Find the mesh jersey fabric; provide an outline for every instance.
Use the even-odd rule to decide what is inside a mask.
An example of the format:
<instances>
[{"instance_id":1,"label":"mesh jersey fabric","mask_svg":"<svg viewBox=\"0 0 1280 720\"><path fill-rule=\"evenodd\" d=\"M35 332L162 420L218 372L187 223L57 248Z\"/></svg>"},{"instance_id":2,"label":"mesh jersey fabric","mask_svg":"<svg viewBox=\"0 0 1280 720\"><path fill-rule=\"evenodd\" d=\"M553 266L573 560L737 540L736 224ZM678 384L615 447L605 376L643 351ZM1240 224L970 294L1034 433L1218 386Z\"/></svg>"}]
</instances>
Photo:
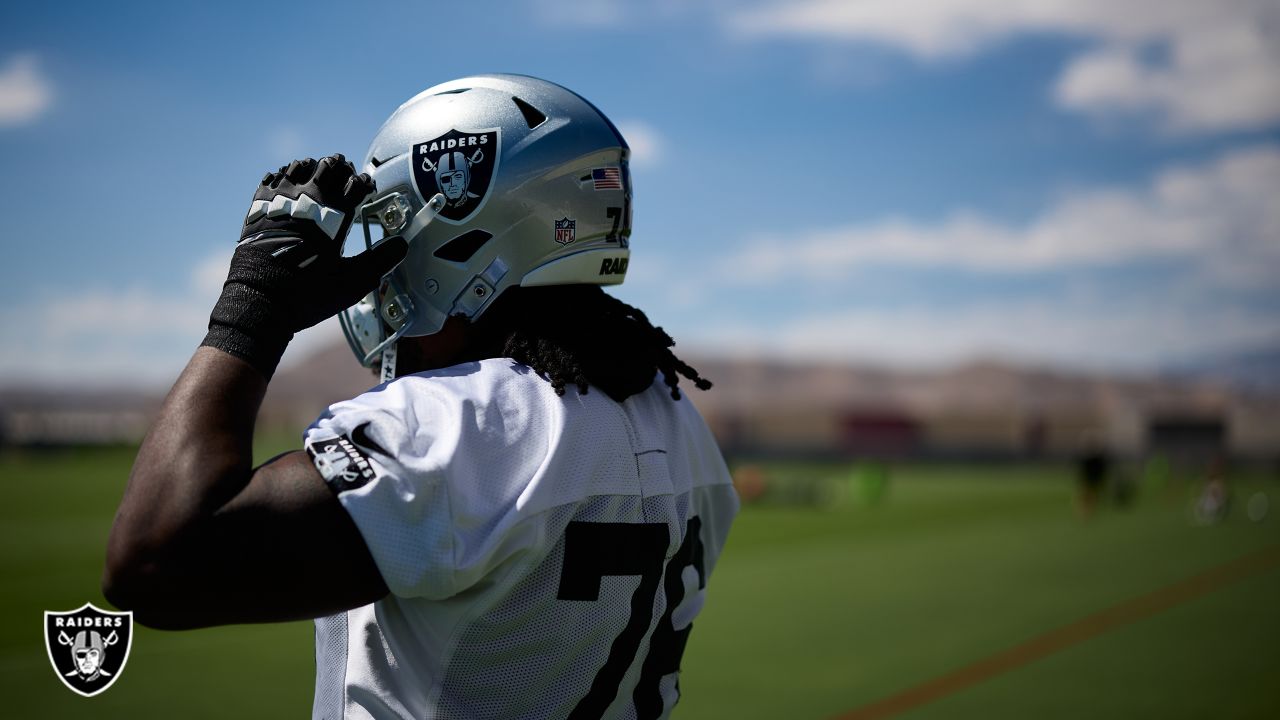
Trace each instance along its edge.
<instances>
[{"instance_id":1,"label":"mesh jersey fabric","mask_svg":"<svg viewBox=\"0 0 1280 720\"><path fill-rule=\"evenodd\" d=\"M675 402L661 382L619 404L595 388L583 396L571 387L562 398L531 369L510 359L491 359L395 379L354 399L334 404L304 434L307 445L356 436L373 476L349 489L335 482L339 500L359 529L392 594L373 604L316 621L317 683L314 718L666 717L678 698L678 659L739 504L714 437L688 398Z\"/></svg>"}]
</instances>

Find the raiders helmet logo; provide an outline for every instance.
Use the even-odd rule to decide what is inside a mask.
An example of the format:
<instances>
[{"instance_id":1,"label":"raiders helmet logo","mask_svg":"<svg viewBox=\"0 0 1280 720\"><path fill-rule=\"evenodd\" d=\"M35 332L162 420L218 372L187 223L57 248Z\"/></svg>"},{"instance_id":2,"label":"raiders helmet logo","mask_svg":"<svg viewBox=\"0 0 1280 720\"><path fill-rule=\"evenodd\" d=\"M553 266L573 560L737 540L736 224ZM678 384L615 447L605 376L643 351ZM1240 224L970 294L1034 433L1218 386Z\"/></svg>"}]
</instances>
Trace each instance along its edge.
<instances>
[{"instance_id":1,"label":"raiders helmet logo","mask_svg":"<svg viewBox=\"0 0 1280 720\"><path fill-rule=\"evenodd\" d=\"M497 171L500 154L500 127L485 130L467 131L451 130L439 137L414 144L412 152L412 163L414 186L423 202L427 202L438 193L443 195L446 201L436 218L455 224L466 223L484 204Z\"/></svg>"},{"instance_id":2,"label":"raiders helmet logo","mask_svg":"<svg viewBox=\"0 0 1280 720\"><path fill-rule=\"evenodd\" d=\"M46 611L44 625L46 648L55 673L70 690L86 697L92 697L105 691L118 679L125 666L131 647L133 618L131 612L117 612L105 611L87 603L77 610L61 612Z\"/></svg>"}]
</instances>

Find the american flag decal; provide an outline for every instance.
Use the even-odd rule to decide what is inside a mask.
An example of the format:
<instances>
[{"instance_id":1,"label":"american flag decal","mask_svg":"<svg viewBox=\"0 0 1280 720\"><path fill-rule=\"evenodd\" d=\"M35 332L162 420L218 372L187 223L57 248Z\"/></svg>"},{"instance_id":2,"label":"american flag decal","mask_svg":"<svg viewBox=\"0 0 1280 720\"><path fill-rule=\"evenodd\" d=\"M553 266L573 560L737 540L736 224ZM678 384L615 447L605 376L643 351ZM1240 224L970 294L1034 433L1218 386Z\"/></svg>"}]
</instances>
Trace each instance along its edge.
<instances>
[{"instance_id":1,"label":"american flag decal","mask_svg":"<svg viewBox=\"0 0 1280 720\"><path fill-rule=\"evenodd\" d=\"M595 190L622 189L621 175L619 167L606 167L592 169L592 178Z\"/></svg>"}]
</instances>

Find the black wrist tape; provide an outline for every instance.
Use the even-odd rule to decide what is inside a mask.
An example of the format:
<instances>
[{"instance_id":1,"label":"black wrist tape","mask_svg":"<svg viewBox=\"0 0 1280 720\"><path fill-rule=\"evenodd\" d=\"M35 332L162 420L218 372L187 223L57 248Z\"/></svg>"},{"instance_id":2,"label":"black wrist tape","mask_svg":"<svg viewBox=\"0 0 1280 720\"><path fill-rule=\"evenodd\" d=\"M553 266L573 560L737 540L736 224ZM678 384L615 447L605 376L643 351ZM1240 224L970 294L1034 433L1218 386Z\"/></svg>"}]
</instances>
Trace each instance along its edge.
<instances>
[{"instance_id":1,"label":"black wrist tape","mask_svg":"<svg viewBox=\"0 0 1280 720\"><path fill-rule=\"evenodd\" d=\"M221 350L240 358L251 364L269 380L273 374L285 349L293 336L288 297L294 282L292 269L282 267L274 262L268 251L248 245L242 245L235 251L222 293L211 313L208 332L201 344Z\"/></svg>"}]
</instances>

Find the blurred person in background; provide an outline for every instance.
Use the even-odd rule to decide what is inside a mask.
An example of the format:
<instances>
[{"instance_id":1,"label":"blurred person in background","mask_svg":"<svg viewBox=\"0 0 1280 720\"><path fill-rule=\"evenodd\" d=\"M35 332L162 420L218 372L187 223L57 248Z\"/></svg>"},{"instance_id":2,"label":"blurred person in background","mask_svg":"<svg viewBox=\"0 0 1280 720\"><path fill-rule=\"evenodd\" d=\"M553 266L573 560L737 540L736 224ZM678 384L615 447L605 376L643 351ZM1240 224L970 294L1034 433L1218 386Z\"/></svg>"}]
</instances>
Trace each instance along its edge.
<instances>
[{"instance_id":1,"label":"blurred person in background","mask_svg":"<svg viewBox=\"0 0 1280 720\"><path fill-rule=\"evenodd\" d=\"M1201 489L1193 502L1193 514L1197 522L1204 524L1214 524L1220 522L1226 518L1230 510L1232 498L1228 482L1227 463L1223 454L1216 454L1209 463Z\"/></svg>"},{"instance_id":2,"label":"blurred person in background","mask_svg":"<svg viewBox=\"0 0 1280 720\"><path fill-rule=\"evenodd\" d=\"M1098 431L1085 432L1081 441L1082 449L1077 462L1077 479L1078 483L1077 510L1080 516L1086 519L1092 517L1096 510L1111 471L1111 458L1105 440Z\"/></svg>"}]
</instances>

